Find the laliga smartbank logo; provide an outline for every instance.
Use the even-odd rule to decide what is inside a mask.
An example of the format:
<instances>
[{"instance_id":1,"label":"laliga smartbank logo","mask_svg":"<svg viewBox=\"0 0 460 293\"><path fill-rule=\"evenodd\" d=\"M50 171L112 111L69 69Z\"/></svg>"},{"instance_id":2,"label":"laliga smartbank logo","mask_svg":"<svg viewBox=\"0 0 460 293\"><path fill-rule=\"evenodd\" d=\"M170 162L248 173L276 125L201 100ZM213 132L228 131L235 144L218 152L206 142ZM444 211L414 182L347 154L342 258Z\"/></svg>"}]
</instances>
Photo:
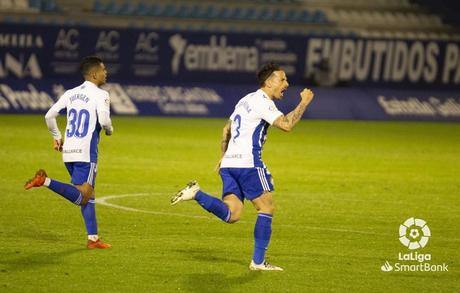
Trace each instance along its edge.
<instances>
[{"instance_id":1,"label":"laliga smartbank logo","mask_svg":"<svg viewBox=\"0 0 460 293\"><path fill-rule=\"evenodd\" d=\"M430 235L431 237L431 232L428 226L424 220L420 219L409 218L402 224L400 226L399 230L400 242L409 249L414 250L425 247L427 245Z\"/></svg>"},{"instance_id":2,"label":"laliga smartbank logo","mask_svg":"<svg viewBox=\"0 0 460 293\"><path fill-rule=\"evenodd\" d=\"M424 248L428 243L431 236L431 231L427 224L424 220L412 217L403 222L399 228L399 242L406 247L410 251L400 252L398 254L397 262L393 263L393 264L387 261L381 266L381 271L386 272L443 272L448 271L448 266L446 263L436 264L431 263L432 255L428 253L422 253L416 250Z\"/></svg>"}]
</instances>

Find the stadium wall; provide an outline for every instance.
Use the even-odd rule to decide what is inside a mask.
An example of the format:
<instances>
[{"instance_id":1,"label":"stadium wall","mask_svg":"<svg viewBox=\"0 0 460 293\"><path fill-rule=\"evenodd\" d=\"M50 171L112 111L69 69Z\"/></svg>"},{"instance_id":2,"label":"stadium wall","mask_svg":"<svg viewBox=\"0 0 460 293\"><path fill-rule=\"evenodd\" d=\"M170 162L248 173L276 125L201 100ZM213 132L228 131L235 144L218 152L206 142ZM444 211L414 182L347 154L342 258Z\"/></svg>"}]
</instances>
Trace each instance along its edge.
<instances>
[{"instance_id":1,"label":"stadium wall","mask_svg":"<svg viewBox=\"0 0 460 293\"><path fill-rule=\"evenodd\" d=\"M407 120L437 120L460 121L460 97L458 89L460 82L460 43L454 42L329 37L275 36L260 34L237 34L198 32L56 26L5 25L0 26L0 113L43 113L64 90L76 85L81 79L78 70L79 59L87 55L95 54L103 58L108 68L110 83L105 86L111 92L113 113L124 115L149 115L226 117L230 113L236 101L245 94L256 89L255 72L261 64L272 60L278 62L286 71L292 86L278 106L285 111L291 109L297 102L301 88L316 82L315 75L325 59L330 65L329 72L337 87L313 87L317 97L304 117L324 119Z\"/></svg>"}]
</instances>

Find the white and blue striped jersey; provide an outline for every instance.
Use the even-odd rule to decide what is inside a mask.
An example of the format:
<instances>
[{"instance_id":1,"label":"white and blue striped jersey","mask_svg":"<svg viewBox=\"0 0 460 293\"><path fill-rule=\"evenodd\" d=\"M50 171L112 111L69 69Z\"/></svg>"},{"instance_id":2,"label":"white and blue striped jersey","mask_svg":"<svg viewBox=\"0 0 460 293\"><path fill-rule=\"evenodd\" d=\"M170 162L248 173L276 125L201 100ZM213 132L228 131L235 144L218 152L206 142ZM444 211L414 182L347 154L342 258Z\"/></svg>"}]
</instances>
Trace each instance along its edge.
<instances>
[{"instance_id":1,"label":"white and blue striped jersey","mask_svg":"<svg viewBox=\"0 0 460 293\"><path fill-rule=\"evenodd\" d=\"M46 115L47 124L55 140L60 139L61 135L54 119L62 109L67 109L67 122L62 153L64 162L97 162L99 135L102 126L106 129L112 129L110 117L110 100L108 92L100 88L92 82L86 81L77 87L66 91L50 109Z\"/></svg>"},{"instance_id":2,"label":"white and blue striped jersey","mask_svg":"<svg viewBox=\"0 0 460 293\"><path fill-rule=\"evenodd\" d=\"M242 98L237 104L234 111L230 117L231 123L231 137L227 149L221 162L221 168L240 168L265 167L261 157L263 145L265 143L268 127L279 117L284 114L277 109L274 102L265 94L263 90L260 89L255 92L249 94Z\"/></svg>"}]
</instances>

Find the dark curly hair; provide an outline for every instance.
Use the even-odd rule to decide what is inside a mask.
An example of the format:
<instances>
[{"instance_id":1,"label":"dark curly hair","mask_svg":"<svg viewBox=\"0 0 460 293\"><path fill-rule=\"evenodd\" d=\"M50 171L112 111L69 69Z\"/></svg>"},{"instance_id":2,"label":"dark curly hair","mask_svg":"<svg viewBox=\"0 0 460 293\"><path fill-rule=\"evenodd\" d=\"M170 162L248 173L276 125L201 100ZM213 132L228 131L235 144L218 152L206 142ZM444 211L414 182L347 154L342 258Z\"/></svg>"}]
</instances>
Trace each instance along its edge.
<instances>
[{"instance_id":1,"label":"dark curly hair","mask_svg":"<svg viewBox=\"0 0 460 293\"><path fill-rule=\"evenodd\" d=\"M281 70L281 69L278 64L277 64L273 62L269 62L269 63L263 65L257 73L257 79L260 86L264 86L265 82L270 76L274 71L278 71Z\"/></svg>"},{"instance_id":2,"label":"dark curly hair","mask_svg":"<svg viewBox=\"0 0 460 293\"><path fill-rule=\"evenodd\" d=\"M80 71L83 76L86 76L92 69L93 68L100 65L103 61L102 59L96 56L87 56L82 59L80 63Z\"/></svg>"}]
</instances>

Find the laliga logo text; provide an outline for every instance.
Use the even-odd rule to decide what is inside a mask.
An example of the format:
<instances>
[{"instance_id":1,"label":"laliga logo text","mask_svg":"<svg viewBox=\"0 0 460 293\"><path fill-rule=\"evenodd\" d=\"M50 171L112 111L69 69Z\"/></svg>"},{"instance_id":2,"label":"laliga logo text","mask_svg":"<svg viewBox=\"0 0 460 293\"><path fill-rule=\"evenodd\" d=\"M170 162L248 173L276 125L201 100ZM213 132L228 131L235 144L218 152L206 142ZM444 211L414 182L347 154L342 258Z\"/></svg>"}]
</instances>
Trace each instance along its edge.
<instances>
[{"instance_id":1,"label":"laliga logo text","mask_svg":"<svg viewBox=\"0 0 460 293\"><path fill-rule=\"evenodd\" d=\"M390 271L398 272L402 271L415 272L439 272L448 271L448 265L444 263L442 264L432 264L429 262L432 258L431 254L427 253L427 255L414 250L423 248L427 245L428 241L431 236L431 232L427 224L424 220L411 217L399 226L399 241L411 251L408 253L399 252L398 257L398 261L392 265L387 260L381 267L382 272L392 272Z\"/></svg>"}]
</instances>

